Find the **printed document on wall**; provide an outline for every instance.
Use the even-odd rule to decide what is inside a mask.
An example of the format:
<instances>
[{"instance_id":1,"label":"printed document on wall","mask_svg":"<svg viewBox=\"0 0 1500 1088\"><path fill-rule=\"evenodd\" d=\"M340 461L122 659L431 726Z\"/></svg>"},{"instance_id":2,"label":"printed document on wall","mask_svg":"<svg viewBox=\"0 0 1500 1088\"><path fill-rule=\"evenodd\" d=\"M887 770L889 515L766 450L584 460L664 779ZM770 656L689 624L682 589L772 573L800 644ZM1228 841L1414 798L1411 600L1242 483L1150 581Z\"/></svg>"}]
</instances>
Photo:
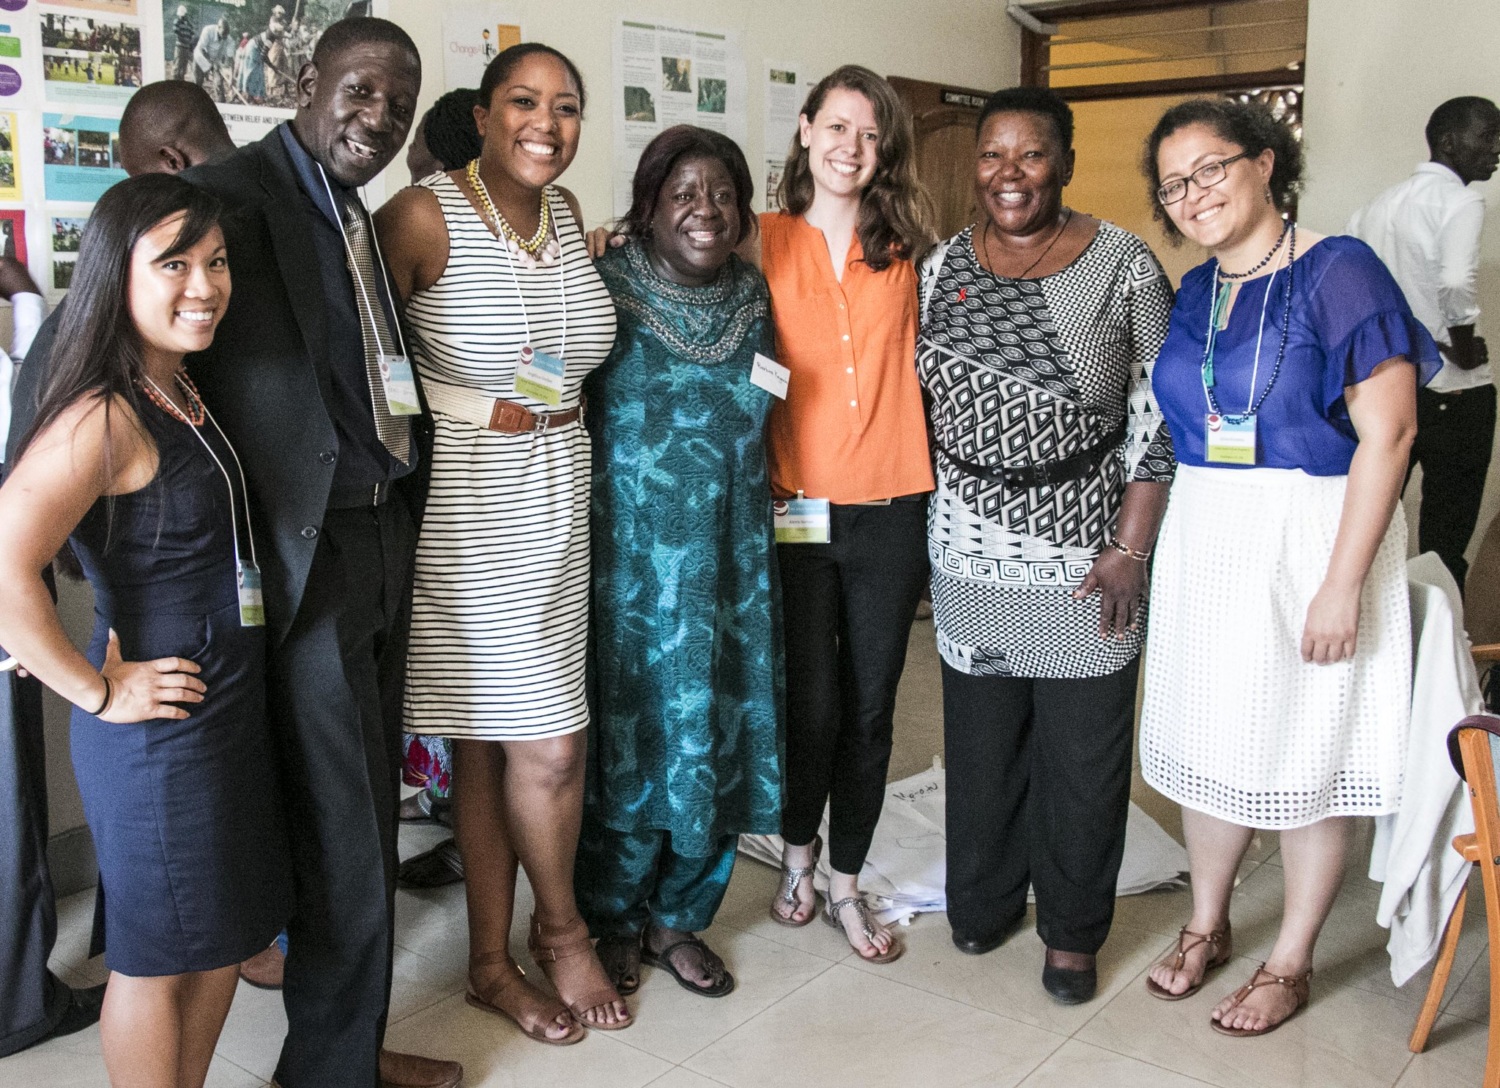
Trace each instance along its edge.
<instances>
[{"instance_id":1,"label":"printed document on wall","mask_svg":"<svg viewBox=\"0 0 1500 1088\"><path fill-rule=\"evenodd\" d=\"M764 82L765 110L763 133L764 169L758 183L764 186L761 192L764 210L769 211L781 210L777 195L792 139L798 134L801 107L816 80L805 67L791 62L766 61Z\"/></svg>"},{"instance_id":2,"label":"printed document on wall","mask_svg":"<svg viewBox=\"0 0 1500 1088\"><path fill-rule=\"evenodd\" d=\"M615 133L614 162L614 213L622 216L629 208L632 177L642 149L660 132L677 124L690 124L724 133L744 147L747 139L747 78L738 32L679 27L621 18L615 26L613 74Z\"/></svg>"},{"instance_id":3,"label":"printed document on wall","mask_svg":"<svg viewBox=\"0 0 1500 1088\"><path fill-rule=\"evenodd\" d=\"M507 3L478 3L471 0L449 0L443 11L443 38L442 42L445 89L478 88L486 67L498 53L521 42L524 36L521 20Z\"/></svg>"}]
</instances>

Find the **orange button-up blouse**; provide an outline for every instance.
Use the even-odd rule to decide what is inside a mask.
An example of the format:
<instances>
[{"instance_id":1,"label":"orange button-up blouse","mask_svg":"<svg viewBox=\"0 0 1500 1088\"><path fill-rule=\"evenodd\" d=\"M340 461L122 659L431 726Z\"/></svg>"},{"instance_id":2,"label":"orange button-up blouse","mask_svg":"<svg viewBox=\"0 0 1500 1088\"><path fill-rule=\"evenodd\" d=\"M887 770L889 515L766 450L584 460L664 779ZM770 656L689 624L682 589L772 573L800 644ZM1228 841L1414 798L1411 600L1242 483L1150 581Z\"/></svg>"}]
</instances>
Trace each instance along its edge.
<instances>
[{"instance_id":1,"label":"orange button-up blouse","mask_svg":"<svg viewBox=\"0 0 1500 1088\"><path fill-rule=\"evenodd\" d=\"M799 216L768 212L760 216L762 264L770 289L777 361L791 370L786 399L773 405L769 422L768 460L773 493L784 498L798 491L839 504L854 504L931 491L934 487L921 394L915 367L918 309L917 276L910 260L898 260L876 273L861 261L863 254L857 235L850 248L842 281L835 277L824 234Z\"/></svg>"}]
</instances>

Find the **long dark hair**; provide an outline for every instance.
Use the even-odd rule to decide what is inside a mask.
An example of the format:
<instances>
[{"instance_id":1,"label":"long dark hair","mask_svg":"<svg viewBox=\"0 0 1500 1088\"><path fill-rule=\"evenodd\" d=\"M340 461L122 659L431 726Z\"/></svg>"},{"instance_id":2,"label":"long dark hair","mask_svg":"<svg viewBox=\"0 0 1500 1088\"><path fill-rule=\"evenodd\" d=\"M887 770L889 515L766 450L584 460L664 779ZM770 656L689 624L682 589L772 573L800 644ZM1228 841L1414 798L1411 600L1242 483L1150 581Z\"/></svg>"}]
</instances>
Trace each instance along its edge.
<instances>
[{"instance_id":1,"label":"long dark hair","mask_svg":"<svg viewBox=\"0 0 1500 1088\"><path fill-rule=\"evenodd\" d=\"M935 240L934 219L930 197L918 179L915 156L915 139L910 114L891 85L872 70L858 65L844 65L825 77L811 90L800 112L810 120L815 119L828 93L837 87L861 93L872 105L878 134L876 170L861 198L857 229L866 264L876 272L885 269L895 259L916 259ZM777 197L788 214L802 215L812 205L814 186L807 149L801 146L800 133L793 136Z\"/></svg>"},{"instance_id":2,"label":"long dark hair","mask_svg":"<svg viewBox=\"0 0 1500 1088\"><path fill-rule=\"evenodd\" d=\"M736 202L740 220L737 244L744 241L756 226L756 219L751 206L754 185L749 167L742 150L728 136L696 126L676 125L661 132L642 151L632 182L632 204L619 225L626 233L641 239L649 238L662 189L678 163L684 159L705 158L719 162L729 174L736 190Z\"/></svg>"},{"instance_id":3,"label":"long dark hair","mask_svg":"<svg viewBox=\"0 0 1500 1088\"><path fill-rule=\"evenodd\" d=\"M37 412L17 451L17 461L36 437L73 404L87 397L103 398L107 432L115 397L129 405L139 418L144 397L139 388L144 375L144 350L129 307L129 279L132 253L141 236L171 216L184 216L176 238L164 257L181 253L198 243L218 222L222 209L217 197L173 175L147 174L122 181L106 191L96 205L83 232L71 290L58 327Z\"/></svg>"}]
</instances>

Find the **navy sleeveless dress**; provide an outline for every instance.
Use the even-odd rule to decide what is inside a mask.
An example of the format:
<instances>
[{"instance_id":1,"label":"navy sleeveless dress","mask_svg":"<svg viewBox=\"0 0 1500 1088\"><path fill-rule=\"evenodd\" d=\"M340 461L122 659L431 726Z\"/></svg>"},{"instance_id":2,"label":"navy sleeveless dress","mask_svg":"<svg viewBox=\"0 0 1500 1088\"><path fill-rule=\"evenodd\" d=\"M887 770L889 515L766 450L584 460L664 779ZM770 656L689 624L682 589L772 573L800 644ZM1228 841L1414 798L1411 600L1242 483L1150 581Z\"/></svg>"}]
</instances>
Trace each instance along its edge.
<instances>
[{"instance_id":1,"label":"navy sleeveless dress","mask_svg":"<svg viewBox=\"0 0 1500 1088\"><path fill-rule=\"evenodd\" d=\"M161 976L226 967L263 950L277 935L291 909L289 849L266 710L264 627L240 627L229 483L191 427L143 399L142 420L158 449L159 471L145 489L95 503L69 539L95 594L95 629L86 655L97 668L104 660L109 629L116 630L126 662L178 656L197 662L208 691L202 704L187 704L190 718L114 725L74 708L71 723L72 760L98 857L100 879L94 953L103 948L109 968L128 976ZM231 476L241 544L248 559L244 498L231 453L210 422L199 429Z\"/></svg>"}]
</instances>

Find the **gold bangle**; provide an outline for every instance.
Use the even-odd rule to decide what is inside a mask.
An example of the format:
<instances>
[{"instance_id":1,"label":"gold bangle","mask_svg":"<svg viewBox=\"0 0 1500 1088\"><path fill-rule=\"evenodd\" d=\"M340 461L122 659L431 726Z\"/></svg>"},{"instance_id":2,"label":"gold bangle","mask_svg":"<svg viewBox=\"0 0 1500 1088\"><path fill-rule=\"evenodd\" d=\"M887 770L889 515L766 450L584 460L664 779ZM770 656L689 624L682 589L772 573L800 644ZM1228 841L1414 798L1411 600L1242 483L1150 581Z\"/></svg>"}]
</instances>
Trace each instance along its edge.
<instances>
[{"instance_id":1,"label":"gold bangle","mask_svg":"<svg viewBox=\"0 0 1500 1088\"><path fill-rule=\"evenodd\" d=\"M1147 551L1136 551L1115 538L1108 543L1111 548L1133 560L1144 563L1148 561L1151 553Z\"/></svg>"}]
</instances>

